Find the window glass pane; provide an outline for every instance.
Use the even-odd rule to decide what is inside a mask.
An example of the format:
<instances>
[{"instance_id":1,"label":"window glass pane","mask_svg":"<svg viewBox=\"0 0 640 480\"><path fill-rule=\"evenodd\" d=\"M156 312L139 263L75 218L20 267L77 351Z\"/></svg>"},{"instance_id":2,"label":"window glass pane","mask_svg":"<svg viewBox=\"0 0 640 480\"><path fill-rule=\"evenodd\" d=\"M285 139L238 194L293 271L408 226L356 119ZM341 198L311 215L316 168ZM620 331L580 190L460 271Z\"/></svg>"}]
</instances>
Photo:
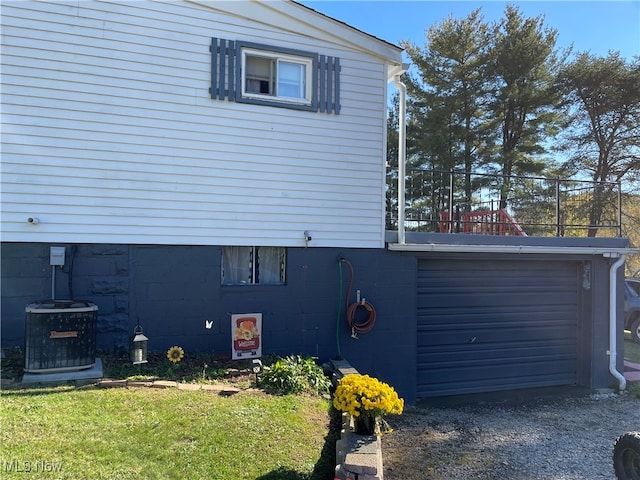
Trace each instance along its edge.
<instances>
[{"instance_id":1,"label":"window glass pane","mask_svg":"<svg viewBox=\"0 0 640 480\"><path fill-rule=\"evenodd\" d=\"M305 88L306 66L307 65L283 61L279 61L278 64L278 96L284 96L294 98L305 98Z\"/></svg>"},{"instance_id":2,"label":"window glass pane","mask_svg":"<svg viewBox=\"0 0 640 480\"><path fill-rule=\"evenodd\" d=\"M259 283L264 284L284 284L284 279L285 249L280 247L258 247L258 271Z\"/></svg>"},{"instance_id":3,"label":"window glass pane","mask_svg":"<svg viewBox=\"0 0 640 480\"><path fill-rule=\"evenodd\" d=\"M273 59L263 57L247 55L245 61L245 91L249 93L254 93L270 95L275 95L273 87L274 85L275 67Z\"/></svg>"},{"instance_id":4,"label":"window glass pane","mask_svg":"<svg viewBox=\"0 0 640 480\"><path fill-rule=\"evenodd\" d=\"M233 247L225 246L222 252L222 284L229 285L247 284L252 283L251 272L251 247Z\"/></svg>"},{"instance_id":5,"label":"window glass pane","mask_svg":"<svg viewBox=\"0 0 640 480\"><path fill-rule=\"evenodd\" d=\"M221 284L228 285L267 284L280 285L285 283L285 269L286 249L282 247L239 247L225 246L222 250Z\"/></svg>"}]
</instances>

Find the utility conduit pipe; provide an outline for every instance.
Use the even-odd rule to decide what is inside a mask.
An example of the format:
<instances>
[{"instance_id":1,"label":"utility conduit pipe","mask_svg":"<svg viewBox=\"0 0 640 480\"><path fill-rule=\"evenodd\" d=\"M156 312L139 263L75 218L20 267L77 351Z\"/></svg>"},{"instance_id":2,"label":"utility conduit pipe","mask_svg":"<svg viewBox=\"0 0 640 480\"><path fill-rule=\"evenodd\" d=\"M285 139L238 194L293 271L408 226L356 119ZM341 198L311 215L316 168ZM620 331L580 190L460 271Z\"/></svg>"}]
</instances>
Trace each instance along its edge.
<instances>
[{"instance_id":1,"label":"utility conduit pipe","mask_svg":"<svg viewBox=\"0 0 640 480\"><path fill-rule=\"evenodd\" d=\"M625 262L626 255L620 255L616 253L610 253L603 256L618 259L611 265L609 274L609 353L609 371L619 382L619 390L623 392L626 388L626 380L623 374L618 371L616 366L617 362L617 274L619 269Z\"/></svg>"}]
</instances>

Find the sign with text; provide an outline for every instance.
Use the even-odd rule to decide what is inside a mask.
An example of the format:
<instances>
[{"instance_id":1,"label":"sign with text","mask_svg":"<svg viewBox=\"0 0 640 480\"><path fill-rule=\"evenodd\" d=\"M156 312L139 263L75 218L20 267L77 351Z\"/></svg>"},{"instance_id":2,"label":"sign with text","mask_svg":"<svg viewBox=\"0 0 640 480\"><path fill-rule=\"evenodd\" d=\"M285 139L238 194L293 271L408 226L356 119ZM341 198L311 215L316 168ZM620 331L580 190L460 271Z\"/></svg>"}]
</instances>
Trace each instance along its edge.
<instances>
[{"instance_id":1,"label":"sign with text","mask_svg":"<svg viewBox=\"0 0 640 480\"><path fill-rule=\"evenodd\" d=\"M261 345L262 313L252 313L250 314L235 314L231 316L232 348L232 359L236 359L257 358L261 357Z\"/></svg>"}]
</instances>

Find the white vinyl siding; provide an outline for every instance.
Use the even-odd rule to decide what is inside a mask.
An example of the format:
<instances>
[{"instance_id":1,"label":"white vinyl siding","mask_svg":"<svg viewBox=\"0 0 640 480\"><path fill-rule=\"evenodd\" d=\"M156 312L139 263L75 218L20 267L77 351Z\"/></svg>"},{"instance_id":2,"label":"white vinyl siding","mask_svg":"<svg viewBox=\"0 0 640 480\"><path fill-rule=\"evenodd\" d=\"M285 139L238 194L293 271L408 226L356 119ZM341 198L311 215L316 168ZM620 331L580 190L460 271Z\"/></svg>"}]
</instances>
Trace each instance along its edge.
<instances>
[{"instance_id":1,"label":"white vinyl siding","mask_svg":"<svg viewBox=\"0 0 640 480\"><path fill-rule=\"evenodd\" d=\"M253 22L190 2L8 2L2 4L2 240L42 242L304 246L303 233L307 229L314 238L309 246L382 247L384 238L384 116L386 109L386 63L376 55L341 46L339 39L323 32L320 39L281 31L268 23ZM341 58L341 115L334 115L212 100L210 94L210 41L215 36L289 47L307 51L321 51ZM38 217L39 225L27 224L27 217ZM248 8L273 8L248 2Z\"/></svg>"}]
</instances>

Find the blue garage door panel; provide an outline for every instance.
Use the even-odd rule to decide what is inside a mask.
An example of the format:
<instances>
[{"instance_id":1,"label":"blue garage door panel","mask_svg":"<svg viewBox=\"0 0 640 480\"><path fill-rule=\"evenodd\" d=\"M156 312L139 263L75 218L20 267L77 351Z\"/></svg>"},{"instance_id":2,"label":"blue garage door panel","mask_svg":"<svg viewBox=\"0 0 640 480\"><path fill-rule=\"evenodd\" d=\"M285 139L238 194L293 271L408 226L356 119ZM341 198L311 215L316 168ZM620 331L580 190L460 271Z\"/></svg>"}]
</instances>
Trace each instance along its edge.
<instances>
[{"instance_id":1,"label":"blue garage door panel","mask_svg":"<svg viewBox=\"0 0 640 480\"><path fill-rule=\"evenodd\" d=\"M426 397L575 384L577 379L577 350L578 284L576 263L543 261L435 260L420 260L418 272L418 351L417 355L418 377L417 397Z\"/></svg>"}]
</instances>

